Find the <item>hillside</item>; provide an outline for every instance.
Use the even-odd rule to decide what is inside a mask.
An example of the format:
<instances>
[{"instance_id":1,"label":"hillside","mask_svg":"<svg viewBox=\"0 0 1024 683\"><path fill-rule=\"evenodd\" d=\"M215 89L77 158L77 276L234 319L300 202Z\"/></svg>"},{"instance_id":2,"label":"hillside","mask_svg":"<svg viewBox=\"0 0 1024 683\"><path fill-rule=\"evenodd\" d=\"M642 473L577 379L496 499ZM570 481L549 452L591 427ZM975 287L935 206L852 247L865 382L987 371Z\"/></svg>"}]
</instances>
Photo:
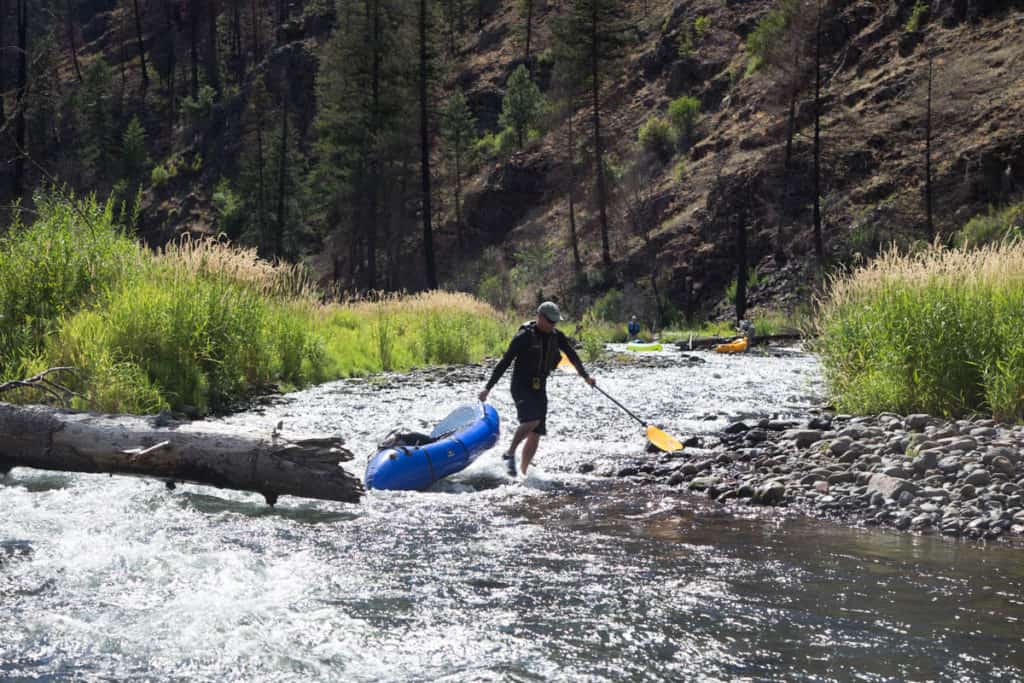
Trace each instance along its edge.
<instances>
[{"instance_id":1,"label":"hillside","mask_svg":"<svg viewBox=\"0 0 1024 683\"><path fill-rule=\"evenodd\" d=\"M691 317L728 314L724 293L737 276L737 239L746 238L746 266L757 271L748 298L753 307L790 309L807 301L816 270L812 243L814 82L806 57L799 73L791 163L785 166L789 82L778 68L749 69L748 37L778 4L769 0L628 1L633 40L601 93L611 189L608 220L613 271L604 273L596 210L588 103L577 98L575 116L549 116L523 151L509 150L475 164L465 185L462 229L455 223L449 170L439 146L434 147L433 218L441 284L477 292L483 275L519 268L502 286L526 304L539 288L581 310L609 287L623 290L626 305L653 320L652 276L671 309ZM253 49L246 49L247 4L226 2L210 16L222 30L203 33L187 2L151 0L140 4L152 82L144 97L130 1L94 0L78 3L72 22L85 82L78 84L67 40L52 45L49 89L62 95L53 124L30 126L29 187L54 177L80 192L115 188L118 144L133 115L144 126L149 163L141 177L140 233L155 246L185 231L255 241L245 189L258 127L261 170L278 139L286 141L288 201L272 219L289 226L288 244L272 254L305 259L328 281L358 288L368 272L358 254L377 253L364 234L359 185L329 197L323 183L324 76L347 67L329 56L359 16L360 3L296 2L255 15ZM889 243L925 239L924 156L929 59L933 66L932 137L934 225L941 237L950 235L977 213L1015 200L1024 185L1024 43L1024 1L935 0L924 14L912 0L825 3L821 28L821 212L826 257L831 264L855 263ZM506 80L523 59L523 18L519 2L485 3L460 29L446 30L442 16L452 4L436 3L435 50L447 56L432 87L432 134L437 138L441 105L456 88L464 89L480 133L496 133ZM394 135L371 215L382 245L368 276L378 287L423 287L414 102L398 101L396 118L408 126ZM650 159L637 144L638 130L653 117L664 116L673 98L696 96L701 112L689 146L671 150L670 158ZM550 101L558 98L556 21L570 3L536 1L530 70ZM90 66L101 58L111 67L98 101L110 107L112 138L96 144L113 158L107 166L83 171L90 111L87 98L67 95L90 87ZM213 101L185 103L174 95L191 81L208 83L213 72L227 84ZM572 186L584 273L574 275L570 248L568 197ZM416 41L395 13L394 53ZM189 61L212 54L221 69L189 72ZM567 152L570 120L578 147L572 166ZM219 36L221 49L203 47L200 37ZM8 86L16 69L9 60L3 67ZM16 93L8 92L4 102L12 112ZM228 215L231 197L243 208ZM0 178L7 199L11 181ZM152 174L153 165L174 173Z\"/></svg>"}]
</instances>

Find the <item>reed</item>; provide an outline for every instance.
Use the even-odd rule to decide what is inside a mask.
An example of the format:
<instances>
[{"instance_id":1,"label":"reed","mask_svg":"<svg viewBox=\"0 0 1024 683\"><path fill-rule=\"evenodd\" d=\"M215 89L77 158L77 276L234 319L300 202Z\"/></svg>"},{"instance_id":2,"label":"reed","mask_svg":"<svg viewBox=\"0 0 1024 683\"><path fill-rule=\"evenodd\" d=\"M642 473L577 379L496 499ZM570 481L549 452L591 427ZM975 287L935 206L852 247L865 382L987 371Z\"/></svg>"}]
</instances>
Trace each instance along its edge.
<instances>
[{"instance_id":1,"label":"reed","mask_svg":"<svg viewBox=\"0 0 1024 683\"><path fill-rule=\"evenodd\" d=\"M826 377L839 410L866 413L891 410L904 413L918 411L950 416L982 411L1004 420L1024 419L1024 268L1024 243L1006 242L972 250L946 249L936 246L908 256L891 249L867 266L831 278L820 306L815 348L821 355Z\"/></svg>"},{"instance_id":2,"label":"reed","mask_svg":"<svg viewBox=\"0 0 1024 683\"><path fill-rule=\"evenodd\" d=\"M79 202L77 209L66 200L38 200L39 217L30 226L16 222L0 242L0 379L26 376L52 365L71 365L81 370L72 387L89 397L76 403L76 407L145 414L166 408L189 408L199 414L230 409L246 397L274 386L284 389L341 377L434 364L472 361L502 352L515 326L493 308L467 295L437 292L406 296L386 295L325 306L304 267L263 262L252 249L239 248L219 240L185 240L154 253L143 249L117 227L112 204L100 205L93 198ZM38 396L23 391L13 398L24 401L37 400Z\"/></svg>"}]
</instances>

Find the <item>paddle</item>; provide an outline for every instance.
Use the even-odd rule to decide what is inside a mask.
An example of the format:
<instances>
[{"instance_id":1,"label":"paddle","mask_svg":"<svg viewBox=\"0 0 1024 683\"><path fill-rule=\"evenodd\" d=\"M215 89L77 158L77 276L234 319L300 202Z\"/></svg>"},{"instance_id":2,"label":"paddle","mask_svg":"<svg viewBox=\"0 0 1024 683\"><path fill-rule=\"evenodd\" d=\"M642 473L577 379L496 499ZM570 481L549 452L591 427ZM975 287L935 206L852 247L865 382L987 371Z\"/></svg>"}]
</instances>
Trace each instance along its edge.
<instances>
[{"instance_id":1,"label":"paddle","mask_svg":"<svg viewBox=\"0 0 1024 683\"><path fill-rule=\"evenodd\" d=\"M612 396L596 385L592 386L614 403L631 417L645 427L647 437L651 443L663 451L668 452L680 451L684 448L679 440L653 425L649 424L637 416ZM571 362L563 352L558 367L559 369L574 368Z\"/></svg>"}]
</instances>

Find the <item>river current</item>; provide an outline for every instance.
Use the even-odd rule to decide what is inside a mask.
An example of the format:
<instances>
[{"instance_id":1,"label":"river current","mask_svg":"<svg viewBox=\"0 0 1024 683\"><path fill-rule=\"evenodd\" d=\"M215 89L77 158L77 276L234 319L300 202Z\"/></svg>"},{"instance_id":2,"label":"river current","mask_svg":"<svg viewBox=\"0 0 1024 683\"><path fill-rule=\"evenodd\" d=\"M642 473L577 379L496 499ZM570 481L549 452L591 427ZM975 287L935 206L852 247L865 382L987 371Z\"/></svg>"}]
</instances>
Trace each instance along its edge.
<instances>
[{"instance_id":1,"label":"river current","mask_svg":"<svg viewBox=\"0 0 1024 683\"><path fill-rule=\"evenodd\" d=\"M169 492L161 483L129 478L14 470L0 485L0 680L535 681L757 680L761 681L1020 680L1024 678L1024 555L1020 549L880 530L848 528L775 509L726 508L684 491L597 475L643 455L645 441L640 426L576 377L566 374L551 379L548 433L526 480L508 480L498 456L516 422L505 379L491 395L503 421L501 442L469 468L425 493L370 492L359 506L284 497L273 510L258 495L186 485ZM735 417L805 417L823 393L819 365L805 353L733 357L694 352L698 363L667 351L664 366L618 365L594 372L604 390L677 436L710 435ZM282 419L286 430L342 434L358 459L348 465L360 475L378 440L394 427L428 428L458 404L475 400L488 367L327 383L225 421L268 432ZM595 463L597 473L580 474L585 463Z\"/></svg>"}]
</instances>

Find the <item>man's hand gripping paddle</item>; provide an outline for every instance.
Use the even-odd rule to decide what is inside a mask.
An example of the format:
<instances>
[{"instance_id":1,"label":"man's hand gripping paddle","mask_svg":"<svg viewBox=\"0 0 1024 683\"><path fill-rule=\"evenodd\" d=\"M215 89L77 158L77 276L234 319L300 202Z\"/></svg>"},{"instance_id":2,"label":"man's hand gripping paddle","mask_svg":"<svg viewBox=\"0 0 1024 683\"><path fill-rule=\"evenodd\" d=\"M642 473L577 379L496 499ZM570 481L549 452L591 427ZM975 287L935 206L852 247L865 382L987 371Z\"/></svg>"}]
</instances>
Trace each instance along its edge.
<instances>
[{"instance_id":1,"label":"man's hand gripping paddle","mask_svg":"<svg viewBox=\"0 0 1024 683\"><path fill-rule=\"evenodd\" d=\"M645 427L647 437L651 443L663 451L668 452L680 451L684 448L680 441L671 435L639 418L618 401L596 385L593 386L597 390L614 403L631 417ZM566 355L562 353L558 368L564 370L571 370L575 368Z\"/></svg>"}]
</instances>

